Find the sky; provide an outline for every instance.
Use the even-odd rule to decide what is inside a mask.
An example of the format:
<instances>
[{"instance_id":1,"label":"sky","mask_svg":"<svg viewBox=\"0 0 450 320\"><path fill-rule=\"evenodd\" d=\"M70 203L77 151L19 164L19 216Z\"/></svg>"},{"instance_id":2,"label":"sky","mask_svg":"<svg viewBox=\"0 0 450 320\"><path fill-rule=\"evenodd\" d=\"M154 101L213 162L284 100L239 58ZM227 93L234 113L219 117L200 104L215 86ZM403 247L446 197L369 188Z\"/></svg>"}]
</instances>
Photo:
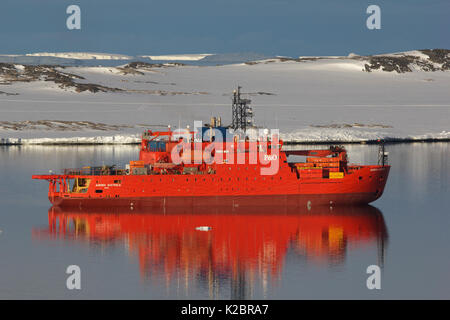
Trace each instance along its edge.
<instances>
[{"instance_id":1,"label":"sky","mask_svg":"<svg viewBox=\"0 0 450 320\"><path fill-rule=\"evenodd\" d=\"M301 56L308 55L346 55L354 53L363 55L430 48L450 48L450 0L371 0L200 0L26 0L0 0L0 54L21 54L35 52L64 52L68 51L117 53L133 55L184 53L237 53L250 52L271 55ZM365 12L369 5L378 5L381 10L381 30L369 30L365 24L369 15ZM81 30L67 30L66 21L69 16L66 12L67 7L74 4L81 8Z\"/></svg>"}]
</instances>

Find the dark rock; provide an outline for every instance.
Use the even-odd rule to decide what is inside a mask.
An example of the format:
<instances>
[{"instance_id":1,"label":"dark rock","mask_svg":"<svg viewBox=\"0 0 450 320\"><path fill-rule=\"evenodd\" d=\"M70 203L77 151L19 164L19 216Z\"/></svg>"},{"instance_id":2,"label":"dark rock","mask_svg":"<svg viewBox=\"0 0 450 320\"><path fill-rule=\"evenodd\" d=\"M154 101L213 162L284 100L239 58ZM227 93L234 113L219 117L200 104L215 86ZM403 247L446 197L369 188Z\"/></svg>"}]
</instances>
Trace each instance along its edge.
<instances>
[{"instance_id":1,"label":"dark rock","mask_svg":"<svg viewBox=\"0 0 450 320\"><path fill-rule=\"evenodd\" d=\"M73 88L78 92L89 91L94 93L99 92L113 92L122 91L121 89L108 87L96 84L75 82L75 80L84 80L85 78L81 76L61 71L65 67L54 65L24 65L23 71L16 68L14 64L6 63L0 63L0 76L3 76L4 80L10 83L15 82L28 82L41 80L53 82L57 84L62 88Z\"/></svg>"},{"instance_id":2,"label":"dark rock","mask_svg":"<svg viewBox=\"0 0 450 320\"><path fill-rule=\"evenodd\" d=\"M419 50L423 53L429 56L429 59L433 62L441 64L447 64L450 62L449 53L450 55L450 50L446 49L425 49L423 50Z\"/></svg>"},{"instance_id":3,"label":"dark rock","mask_svg":"<svg viewBox=\"0 0 450 320\"><path fill-rule=\"evenodd\" d=\"M415 61L415 57L411 56L402 56L398 57L386 56L372 56L368 58L370 64L365 64L365 70L369 72L373 70L377 70L381 68L384 71L390 72L395 71L399 73L410 72L412 71L408 65Z\"/></svg>"}]
</instances>

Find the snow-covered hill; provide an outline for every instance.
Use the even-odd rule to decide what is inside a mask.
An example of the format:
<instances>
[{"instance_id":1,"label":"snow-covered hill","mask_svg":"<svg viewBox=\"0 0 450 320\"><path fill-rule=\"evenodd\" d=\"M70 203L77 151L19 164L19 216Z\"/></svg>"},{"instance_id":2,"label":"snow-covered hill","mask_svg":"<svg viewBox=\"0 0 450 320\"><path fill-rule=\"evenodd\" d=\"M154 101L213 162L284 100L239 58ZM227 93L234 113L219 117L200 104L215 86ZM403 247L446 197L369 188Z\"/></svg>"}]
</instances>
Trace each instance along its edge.
<instances>
[{"instance_id":1,"label":"snow-covered hill","mask_svg":"<svg viewBox=\"0 0 450 320\"><path fill-rule=\"evenodd\" d=\"M347 57L301 57L297 58L279 57L218 66L194 66L173 62L167 63L127 62L119 66L101 67L34 66L10 63L0 63L0 139L0 143L25 142L35 143L56 141L59 137L58 142L117 143L138 140L139 134L145 126L164 127L170 123L173 127L192 125L194 120L208 121L211 116L221 115L224 123L231 121L230 92L239 84L253 101L256 124L269 128L279 128L285 141L365 141L380 138L403 139L450 139L450 79L448 50L423 50L363 57L352 54Z\"/></svg>"},{"instance_id":2,"label":"snow-covered hill","mask_svg":"<svg viewBox=\"0 0 450 320\"><path fill-rule=\"evenodd\" d=\"M201 60L208 56L213 55L211 54L175 54L171 55L144 55L138 56L144 58L148 58L152 60L163 61L196 61Z\"/></svg>"},{"instance_id":3,"label":"snow-covered hill","mask_svg":"<svg viewBox=\"0 0 450 320\"><path fill-rule=\"evenodd\" d=\"M100 53L84 52L59 52L55 53L45 52L41 52L37 53L32 53L26 54L26 56L47 57L53 57L71 59L82 59L80 60L88 59L88 60L92 59L105 60L129 60L133 58L132 56L117 54Z\"/></svg>"}]
</instances>

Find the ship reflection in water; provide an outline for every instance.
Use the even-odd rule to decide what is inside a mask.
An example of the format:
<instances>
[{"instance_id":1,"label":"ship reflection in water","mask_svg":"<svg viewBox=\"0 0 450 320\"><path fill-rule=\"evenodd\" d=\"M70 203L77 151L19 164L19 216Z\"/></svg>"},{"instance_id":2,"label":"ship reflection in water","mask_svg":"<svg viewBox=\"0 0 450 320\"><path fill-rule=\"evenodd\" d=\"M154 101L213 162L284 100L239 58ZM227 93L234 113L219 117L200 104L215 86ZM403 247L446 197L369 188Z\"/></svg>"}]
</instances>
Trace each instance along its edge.
<instances>
[{"instance_id":1,"label":"ship reflection in water","mask_svg":"<svg viewBox=\"0 0 450 320\"><path fill-rule=\"evenodd\" d=\"M162 279L167 283L181 283L186 291L190 286L203 287L211 298L220 297L219 288L227 287L229 298L251 298L254 285L258 282L264 292L269 284L279 281L287 254L296 256L309 263L332 266L344 264L348 250L373 245L377 247L378 264L382 265L387 237L387 232L382 213L376 207L368 206L330 208L326 207L306 209L293 206L269 207L187 207L150 209L128 208L63 209L56 207L49 209L49 230L33 230L34 237L76 242L106 246L119 242L124 243L127 251L139 261L141 275L145 279Z\"/></svg>"}]
</instances>

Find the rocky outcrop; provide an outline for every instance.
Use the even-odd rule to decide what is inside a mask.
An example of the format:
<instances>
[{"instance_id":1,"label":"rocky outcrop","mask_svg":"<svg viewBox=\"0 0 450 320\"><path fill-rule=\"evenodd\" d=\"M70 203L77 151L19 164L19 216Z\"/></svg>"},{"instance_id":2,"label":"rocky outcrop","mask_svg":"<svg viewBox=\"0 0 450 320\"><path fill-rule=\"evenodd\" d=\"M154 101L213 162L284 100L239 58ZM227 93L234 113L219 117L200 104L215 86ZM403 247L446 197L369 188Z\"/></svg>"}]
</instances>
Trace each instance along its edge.
<instances>
[{"instance_id":1,"label":"rocky outcrop","mask_svg":"<svg viewBox=\"0 0 450 320\"><path fill-rule=\"evenodd\" d=\"M122 91L121 89L108 87L97 84L77 82L76 80L85 80L84 77L74 74L62 71L65 67L61 66L39 65L18 65L6 63L0 63L0 76L2 84L10 84L14 82L30 82L40 80L53 82L59 85L59 87L64 89L68 88L72 88L77 92L89 91L93 93L100 92L109 92Z\"/></svg>"},{"instance_id":2,"label":"rocky outcrop","mask_svg":"<svg viewBox=\"0 0 450 320\"><path fill-rule=\"evenodd\" d=\"M428 55L430 60L435 63L442 64L441 69L444 70L450 70L450 50L446 49L426 49L420 51L427 55Z\"/></svg>"},{"instance_id":3,"label":"rocky outcrop","mask_svg":"<svg viewBox=\"0 0 450 320\"><path fill-rule=\"evenodd\" d=\"M428 49L424 50L418 51L428 56L428 59L423 58L422 56L411 54L382 55L363 57L358 57L359 60L364 59L368 59L368 63L365 64L364 71L370 72L374 70L380 70L390 72L394 71L398 73L412 72L414 70L419 70L428 72L431 71L441 71L450 70L450 50L444 49Z\"/></svg>"},{"instance_id":4,"label":"rocky outcrop","mask_svg":"<svg viewBox=\"0 0 450 320\"><path fill-rule=\"evenodd\" d=\"M131 128L136 127L132 125L116 124L108 124L96 122L86 121L74 121L52 120L38 120L36 121L0 121L0 130L16 131L29 130L63 131L80 131L84 130L107 131L118 131L127 128Z\"/></svg>"}]
</instances>

